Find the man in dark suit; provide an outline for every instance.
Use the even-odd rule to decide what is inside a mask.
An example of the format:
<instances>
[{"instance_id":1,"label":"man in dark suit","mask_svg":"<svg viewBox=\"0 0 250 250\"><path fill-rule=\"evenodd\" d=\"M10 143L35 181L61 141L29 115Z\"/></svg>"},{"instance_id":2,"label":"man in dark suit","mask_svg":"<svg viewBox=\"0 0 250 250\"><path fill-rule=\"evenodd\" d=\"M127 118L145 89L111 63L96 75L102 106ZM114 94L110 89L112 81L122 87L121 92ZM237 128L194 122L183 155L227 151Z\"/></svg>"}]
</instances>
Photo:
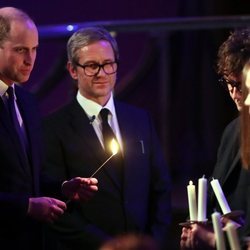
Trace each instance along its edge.
<instances>
[{"instance_id":1,"label":"man in dark suit","mask_svg":"<svg viewBox=\"0 0 250 250\"><path fill-rule=\"evenodd\" d=\"M20 10L12 7L0 8L0 157L0 244L8 249L16 249L27 250L42 249L43 245L43 239L41 231L42 222L47 222L52 223L63 213L66 208L66 204L62 201L54 198L46 197L39 197L40 193L40 171L42 162L41 129L39 114L36 103L33 97L20 86L28 80L34 65L38 43L38 34L37 27L27 14ZM62 192L67 199L80 200L84 201L91 197L94 191L97 190L95 179L83 178L79 178L74 181L65 182ZM44 183L49 184L50 182L44 179ZM61 182L58 187L61 191Z\"/></svg>"},{"instance_id":2,"label":"man in dark suit","mask_svg":"<svg viewBox=\"0 0 250 250\"><path fill-rule=\"evenodd\" d=\"M155 239L162 243L166 240L170 222L170 190L169 175L153 125L148 113L141 109L114 100L112 93L116 82L116 74L119 60L117 44L114 38L104 28L90 27L78 31L73 34L67 43L68 59L68 69L72 78L77 82L78 90L76 97L72 102L50 116L45 121L47 153L47 164L44 171L58 180L73 179L79 176L91 176L111 154L106 153L104 130L105 111L114 137L119 145L119 152L110 159L101 170L94 175L98 180L98 193L86 204L76 202L70 204L71 208L53 227L68 249L97 249L102 242L118 234L128 232L138 232L153 235Z\"/></svg>"},{"instance_id":3,"label":"man in dark suit","mask_svg":"<svg viewBox=\"0 0 250 250\"><path fill-rule=\"evenodd\" d=\"M57 199L46 197L39 197L39 177L41 160L39 135L41 131L39 123L38 113L33 97L15 83L22 84L28 80L35 61L38 44L38 32L35 24L25 13L17 9L10 7L0 8L0 118L0 181L0 239L1 245L6 247L6 249L41 249L42 245L42 239L40 229L41 221L48 222L54 221L57 217L63 213L66 207L65 203Z\"/></svg>"},{"instance_id":4,"label":"man in dark suit","mask_svg":"<svg viewBox=\"0 0 250 250\"><path fill-rule=\"evenodd\" d=\"M250 234L250 177L250 173L242 167L240 148L240 122L238 117L228 124L223 133L217 155L217 161L213 172L212 177L218 179L231 209L232 211L236 211L240 210L244 212L244 223L241 218L233 218L243 225L239 230L240 236L243 237ZM220 47L218 53L217 70L218 74L222 76L220 82L225 89L229 94L236 106L238 111L241 111L243 103L241 87L242 75L242 71L245 64L250 58L250 29L241 29L239 30L235 30ZM189 229L184 228L183 230L181 246L182 245L184 249L189 249L190 244L196 243L198 244L191 249L200 249L201 245L205 249L214 249L215 245L215 240L212 232L208 233L207 228L197 226L197 224L190 235ZM213 191L210 186L208 201L208 216L210 216L214 209L220 211L219 205Z\"/></svg>"}]
</instances>

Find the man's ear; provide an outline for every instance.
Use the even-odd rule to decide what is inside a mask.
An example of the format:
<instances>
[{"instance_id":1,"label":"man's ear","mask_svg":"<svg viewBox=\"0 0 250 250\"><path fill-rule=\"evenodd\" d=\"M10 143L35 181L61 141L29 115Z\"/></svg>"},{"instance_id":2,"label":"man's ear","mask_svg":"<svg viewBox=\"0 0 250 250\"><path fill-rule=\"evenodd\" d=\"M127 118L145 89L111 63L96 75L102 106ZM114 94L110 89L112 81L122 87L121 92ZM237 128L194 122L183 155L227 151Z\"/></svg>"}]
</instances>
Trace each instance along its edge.
<instances>
[{"instance_id":1,"label":"man's ear","mask_svg":"<svg viewBox=\"0 0 250 250\"><path fill-rule=\"evenodd\" d=\"M71 62L68 62L67 64L67 68L71 76L74 80L78 80L78 76L76 71L76 67L74 65L73 66Z\"/></svg>"}]
</instances>

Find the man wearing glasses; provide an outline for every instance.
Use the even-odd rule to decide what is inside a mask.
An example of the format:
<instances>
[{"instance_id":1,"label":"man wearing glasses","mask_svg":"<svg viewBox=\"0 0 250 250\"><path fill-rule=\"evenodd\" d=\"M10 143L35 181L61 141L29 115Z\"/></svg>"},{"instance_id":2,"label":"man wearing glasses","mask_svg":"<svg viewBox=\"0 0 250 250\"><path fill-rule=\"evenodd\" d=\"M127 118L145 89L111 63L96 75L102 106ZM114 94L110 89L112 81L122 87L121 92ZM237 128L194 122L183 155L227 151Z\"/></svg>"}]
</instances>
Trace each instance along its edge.
<instances>
[{"instance_id":1,"label":"man wearing glasses","mask_svg":"<svg viewBox=\"0 0 250 250\"><path fill-rule=\"evenodd\" d=\"M212 176L213 177L219 180L230 207L232 211L236 211L240 210L245 213L244 223L241 218L234 218L241 224L245 224L240 228L238 230L241 236L245 236L250 234L250 195L249 191L250 185L250 173L242 167L240 156L240 123L239 118L236 118L225 128L218 151L216 164ZM243 103L241 87L242 75L242 71L245 64L250 58L250 29L241 29L233 32L228 38L220 47L218 52L217 73L222 76L219 80L219 82L229 94L236 106L238 111L241 111ZM214 235L210 228L202 227L196 224L192 229L183 228L181 239L181 245L182 249L215 249L215 240ZM212 190L208 199L208 218L214 210L221 211L218 204L215 196Z\"/></svg>"},{"instance_id":2,"label":"man wearing glasses","mask_svg":"<svg viewBox=\"0 0 250 250\"><path fill-rule=\"evenodd\" d=\"M67 44L68 61L67 68L72 78L77 82L78 90L76 97L72 102L46 119L45 123L47 151L47 165L44 171L51 176L60 180L74 179L80 176L88 177L96 173L94 177L98 179L98 192L88 203L71 202L70 208L58 222L53 225L53 229L58 235L62 245L68 249L85 249L92 250L97 249L106 240L124 232L137 232L151 234L162 246L162 250L167 248L162 244L167 237L170 221L170 190L169 175L153 125L149 116L145 111L117 101L113 95L116 80L119 57L117 43L107 30L98 27L82 28L73 34ZM106 129L119 145L119 152L111 156L106 145ZM108 158L109 160L100 171L95 172Z\"/></svg>"}]
</instances>

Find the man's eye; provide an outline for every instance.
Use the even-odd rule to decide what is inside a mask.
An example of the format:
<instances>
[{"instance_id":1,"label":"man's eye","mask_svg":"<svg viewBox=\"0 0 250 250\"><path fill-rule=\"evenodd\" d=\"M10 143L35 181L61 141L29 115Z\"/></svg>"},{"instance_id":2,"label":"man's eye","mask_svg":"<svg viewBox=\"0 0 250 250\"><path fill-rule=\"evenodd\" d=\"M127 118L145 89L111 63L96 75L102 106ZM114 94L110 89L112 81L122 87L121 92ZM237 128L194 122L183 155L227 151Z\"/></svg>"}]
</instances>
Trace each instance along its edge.
<instances>
[{"instance_id":1,"label":"man's eye","mask_svg":"<svg viewBox=\"0 0 250 250\"><path fill-rule=\"evenodd\" d=\"M16 48L16 52L21 53L23 53L25 51L24 48Z\"/></svg>"},{"instance_id":2,"label":"man's eye","mask_svg":"<svg viewBox=\"0 0 250 250\"><path fill-rule=\"evenodd\" d=\"M90 64L88 65L86 66L92 69L96 69L100 67L99 66L98 64Z\"/></svg>"}]
</instances>

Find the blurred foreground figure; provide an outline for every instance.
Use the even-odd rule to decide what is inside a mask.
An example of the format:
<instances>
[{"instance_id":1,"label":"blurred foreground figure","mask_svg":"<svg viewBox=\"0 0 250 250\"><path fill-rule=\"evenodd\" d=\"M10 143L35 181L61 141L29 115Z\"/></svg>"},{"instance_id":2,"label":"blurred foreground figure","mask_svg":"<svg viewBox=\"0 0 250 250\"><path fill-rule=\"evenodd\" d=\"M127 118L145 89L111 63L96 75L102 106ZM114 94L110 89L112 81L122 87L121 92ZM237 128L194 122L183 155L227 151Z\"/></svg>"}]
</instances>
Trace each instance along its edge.
<instances>
[{"instance_id":1,"label":"blurred foreground figure","mask_svg":"<svg viewBox=\"0 0 250 250\"><path fill-rule=\"evenodd\" d=\"M159 250L156 243L153 239L152 237L144 235L130 234L125 234L116 237L110 240L103 244L99 250Z\"/></svg>"}]
</instances>

